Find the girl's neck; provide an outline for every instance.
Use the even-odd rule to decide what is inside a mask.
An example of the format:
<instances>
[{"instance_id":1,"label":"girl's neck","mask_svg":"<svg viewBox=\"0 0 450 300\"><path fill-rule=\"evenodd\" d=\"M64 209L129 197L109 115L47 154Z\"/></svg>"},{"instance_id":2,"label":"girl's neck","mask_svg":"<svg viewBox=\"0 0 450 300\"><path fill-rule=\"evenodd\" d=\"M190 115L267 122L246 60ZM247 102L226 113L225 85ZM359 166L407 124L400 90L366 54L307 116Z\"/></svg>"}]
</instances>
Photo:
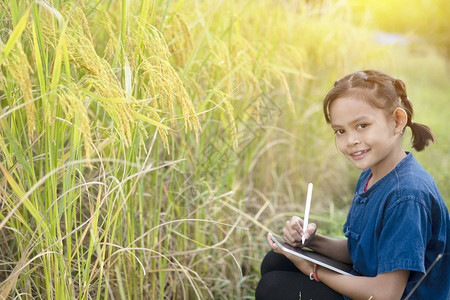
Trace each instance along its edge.
<instances>
[{"instance_id":1,"label":"girl's neck","mask_svg":"<svg viewBox=\"0 0 450 300\"><path fill-rule=\"evenodd\" d=\"M406 156L406 155L405 151L401 148L400 147L398 152L397 150L392 156L391 154L389 160L384 163L383 165L379 166L376 167L378 168L371 168L372 174L372 176L369 181L367 185L367 189L368 189L394 169Z\"/></svg>"}]
</instances>

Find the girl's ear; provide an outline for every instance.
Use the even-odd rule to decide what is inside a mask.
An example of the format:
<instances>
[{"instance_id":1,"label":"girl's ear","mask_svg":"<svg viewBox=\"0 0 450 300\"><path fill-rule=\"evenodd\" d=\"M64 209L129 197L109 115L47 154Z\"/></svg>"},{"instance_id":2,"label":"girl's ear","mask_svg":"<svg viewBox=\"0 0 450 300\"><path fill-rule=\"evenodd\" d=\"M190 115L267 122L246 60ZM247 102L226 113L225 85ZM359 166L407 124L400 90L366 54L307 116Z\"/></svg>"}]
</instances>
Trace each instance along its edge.
<instances>
[{"instance_id":1,"label":"girl's ear","mask_svg":"<svg viewBox=\"0 0 450 300\"><path fill-rule=\"evenodd\" d=\"M406 126L408 119L406 111L402 108L398 107L399 108L396 108L393 114L394 114L395 125L396 133L402 133L404 129Z\"/></svg>"}]
</instances>

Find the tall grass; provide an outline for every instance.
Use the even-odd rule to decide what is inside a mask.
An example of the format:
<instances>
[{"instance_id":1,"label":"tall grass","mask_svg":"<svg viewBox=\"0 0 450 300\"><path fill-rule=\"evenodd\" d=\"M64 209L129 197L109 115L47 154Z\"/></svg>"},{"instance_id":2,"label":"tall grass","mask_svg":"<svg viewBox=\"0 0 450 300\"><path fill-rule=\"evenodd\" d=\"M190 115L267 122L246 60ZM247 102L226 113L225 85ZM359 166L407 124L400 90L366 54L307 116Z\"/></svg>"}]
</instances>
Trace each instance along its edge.
<instances>
[{"instance_id":1,"label":"tall grass","mask_svg":"<svg viewBox=\"0 0 450 300\"><path fill-rule=\"evenodd\" d=\"M330 234L337 234L345 213L340 208L348 199L353 180L352 176L345 177L348 166L338 160L320 111L320 99L335 78L355 69L375 65L396 68L385 49L373 42L368 31L354 23L351 7L344 2L276 1L172 1L168 0L76 1L10 1L1 1L0 64L0 195L1 199L0 294L2 298L99 299L121 299L250 298L258 278L258 265L264 250L263 235L266 230L278 230L280 222L298 209L308 181L316 182L317 211L328 212L314 216Z\"/></svg>"}]
</instances>

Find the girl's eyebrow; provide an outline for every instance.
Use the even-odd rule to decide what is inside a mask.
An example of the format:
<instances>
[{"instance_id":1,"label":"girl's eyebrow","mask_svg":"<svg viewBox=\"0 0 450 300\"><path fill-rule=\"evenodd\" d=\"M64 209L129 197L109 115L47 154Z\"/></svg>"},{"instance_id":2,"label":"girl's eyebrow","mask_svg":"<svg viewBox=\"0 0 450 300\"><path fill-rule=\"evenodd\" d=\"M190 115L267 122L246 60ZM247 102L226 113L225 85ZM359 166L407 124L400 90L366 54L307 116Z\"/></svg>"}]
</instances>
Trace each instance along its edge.
<instances>
[{"instance_id":1,"label":"girl's eyebrow","mask_svg":"<svg viewBox=\"0 0 450 300\"><path fill-rule=\"evenodd\" d=\"M367 121L369 118L369 120L373 119L372 117L365 115L361 115L363 116L359 116L347 123L350 124L354 124L363 121ZM331 125L332 129L333 128L343 127L343 125L337 124L332 122Z\"/></svg>"}]
</instances>

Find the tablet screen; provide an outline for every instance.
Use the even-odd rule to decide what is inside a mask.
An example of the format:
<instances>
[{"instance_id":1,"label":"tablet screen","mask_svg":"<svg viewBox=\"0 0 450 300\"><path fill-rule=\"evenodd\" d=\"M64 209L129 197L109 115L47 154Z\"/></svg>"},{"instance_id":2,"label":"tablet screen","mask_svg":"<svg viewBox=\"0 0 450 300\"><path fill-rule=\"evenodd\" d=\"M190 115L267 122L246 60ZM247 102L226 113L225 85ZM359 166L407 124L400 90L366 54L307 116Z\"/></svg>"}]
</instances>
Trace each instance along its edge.
<instances>
[{"instance_id":1,"label":"tablet screen","mask_svg":"<svg viewBox=\"0 0 450 300\"><path fill-rule=\"evenodd\" d=\"M272 235L272 240L283 250L290 253L307 260L329 269L342 274L347 275L354 275L350 273L353 270L352 266L347 264L330 258L324 255L318 253L311 250L301 249L302 248L293 247L284 242L284 239L278 236Z\"/></svg>"}]
</instances>

